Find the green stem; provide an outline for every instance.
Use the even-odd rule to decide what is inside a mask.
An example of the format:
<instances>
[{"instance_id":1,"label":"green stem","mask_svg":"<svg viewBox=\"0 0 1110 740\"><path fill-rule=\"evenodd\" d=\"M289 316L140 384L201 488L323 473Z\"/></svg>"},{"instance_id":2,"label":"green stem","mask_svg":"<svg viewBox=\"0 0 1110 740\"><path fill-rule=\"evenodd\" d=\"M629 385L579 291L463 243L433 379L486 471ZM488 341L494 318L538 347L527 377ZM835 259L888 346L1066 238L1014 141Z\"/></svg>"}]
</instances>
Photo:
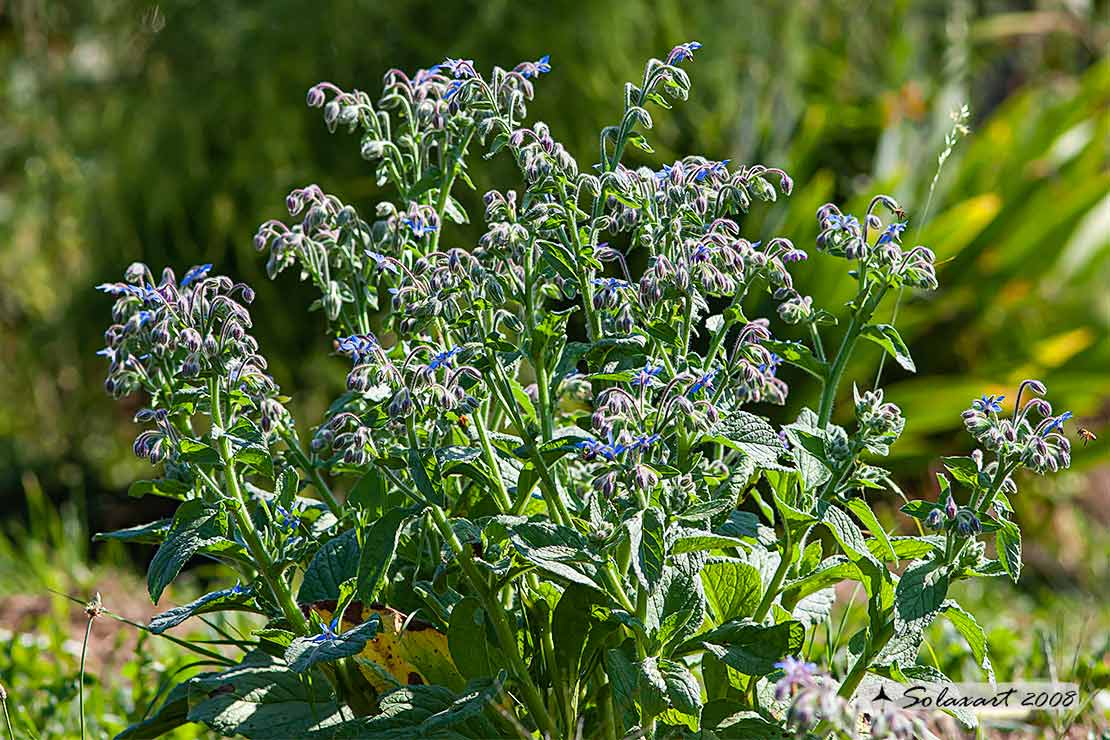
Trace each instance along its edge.
<instances>
[{"instance_id":1,"label":"green stem","mask_svg":"<svg viewBox=\"0 0 1110 740\"><path fill-rule=\"evenodd\" d=\"M753 616L753 620L758 624L763 622L770 610L772 605L793 562L794 550L789 525L784 520L784 546L780 562L764 595Z\"/></svg>"},{"instance_id":2,"label":"green stem","mask_svg":"<svg viewBox=\"0 0 1110 740\"><path fill-rule=\"evenodd\" d=\"M488 585L472 559L473 555L469 548L464 547L455 534L442 509L432 503L429 508L433 521L444 540L454 553L464 574L471 586L482 599L489 615L502 650L509 660L514 677L521 687L525 703L541 732L552 738L560 736L546 708L541 694L534 682L519 652L514 631L509 623L508 617L495 595L489 593Z\"/></svg>"},{"instance_id":3,"label":"green stem","mask_svg":"<svg viewBox=\"0 0 1110 740\"><path fill-rule=\"evenodd\" d=\"M832 366L829 371L823 390L819 410L819 428L824 429L829 422L841 378L862 332L873 314L875 309L887 290L886 285L870 296L870 288L863 291L864 299L859 310L853 313L849 326L838 350Z\"/></svg>"},{"instance_id":4,"label":"green stem","mask_svg":"<svg viewBox=\"0 0 1110 740\"><path fill-rule=\"evenodd\" d=\"M484 414L480 411L472 415L473 423L482 448L485 461L495 484L495 494L498 500L498 504L502 511L506 512L515 509L506 489L489 438L485 425Z\"/></svg>"},{"instance_id":5,"label":"green stem","mask_svg":"<svg viewBox=\"0 0 1110 740\"><path fill-rule=\"evenodd\" d=\"M217 446L224 468L225 484L236 505L232 507L238 528L258 569L259 574L267 584L294 632L303 637L309 633L308 622L296 604L287 585L280 575L274 572L274 563L250 519L246 500L241 490L229 441L226 435L221 433ZM211 378L208 382L213 425L223 430L224 426L220 397L220 386L217 378Z\"/></svg>"},{"instance_id":6,"label":"green stem","mask_svg":"<svg viewBox=\"0 0 1110 740\"><path fill-rule=\"evenodd\" d=\"M858 657L852 668L841 684L838 694L843 698L848 699L855 692L867 671L873 656L878 654L892 638L894 633L894 622L887 622L869 642L866 651Z\"/></svg>"},{"instance_id":7,"label":"green stem","mask_svg":"<svg viewBox=\"0 0 1110 740\"><path fill-rule=\"evenodd\" d=\"M7 693L3 686L0 686L0 705L2 705L5 722L9 738L15 740L16 736L9 713L7 701Z\"/></svg>"},{"instance_id":8,"label":"green stem","mask_svg":"<svg viewBox=\"0 0 1110 740\"><path fill-rule=\"evenodd\" d=\"M79 715L80 733L82 740L86 737L84 702L84 682L87 647L91 631L91 626L93 622L93 617L89 616L86 626L82 647L80 663L79 686ZM7 710L5 702L5 715ZM11 734L12 738L14 738L14 733ZM9 722L9 732L10 730L10 720Z\"/></svg>"}]
</instances>

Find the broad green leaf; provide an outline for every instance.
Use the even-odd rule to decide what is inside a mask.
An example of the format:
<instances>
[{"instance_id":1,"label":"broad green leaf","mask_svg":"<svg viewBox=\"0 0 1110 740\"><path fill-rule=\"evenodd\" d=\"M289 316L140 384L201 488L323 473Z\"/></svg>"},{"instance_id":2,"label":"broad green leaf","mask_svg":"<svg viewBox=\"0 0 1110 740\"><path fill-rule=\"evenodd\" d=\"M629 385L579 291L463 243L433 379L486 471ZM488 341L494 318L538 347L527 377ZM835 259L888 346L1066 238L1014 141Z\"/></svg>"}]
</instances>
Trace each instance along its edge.
<instances>
[{"instance_id":1,"label":"broad green leaf","mask_svg":"<svg viewBox=\"0 0 1110 740\"><path fill-rule=\"evenodd\" d=\"M972 656L980 667L987 673L988 680L993 683L995 676L989 656L989 651L986 633L978 623L973 615L962 608L956 601L949 599L944 602L941 611L968 643Z\"/></svg>"},{"instance_id":2,"label":"broad green leaf","mask_svg":"<svg viewBox=\"0 0 1110 740\"><path fill-rule=\"evenodd\" d=\"M699 573L705 559L697 554L674 555L665 568L659 586L649 595L645 629L661 643L676 642L683 639L701 626L705 616L706 601Z\"/></svg>"},{"instance_id":3,"label":"broad green leaf","mask_svg":"<svg viewBox=\"0 0 1110 740\"><path fill-rule=\"evenodd\" d=\"M800 368L819 380L823 380L828 370L828 364L819 360L813 353L808 346L801 342L793 341L763 340L760 344L783 359L787 363Z\"/></svg>"},{"instance_id":4,"label":"broad green leaf","mask_svg":"<svg viewBox=\"0 0 1110 740\"><path fill-rule=\"evenodd\" d=\"M441 503L443 498L430 478L423 458L418 450L414 448L409 448L407 455L408 468L414 484L419 492L424 496L426 501L437 503Z\"/></svg>"},{"instance_id":5,"label":"broad green leaf","mask_svg":"<svg viewBox=\"0 0 1110 740\"><path fill-rule=\"evenodd\" d=\"M830 613L836 600L836 594L835 589L830 587L816 591L799 600L790 613L792 617L800 622L807 628L813 627L824 622Z\"/></svg>"},{"instance_id":6,"label":"broad green leaf","mask_svg":"<svg viewBox=\"0 0 1110 740\"><path fill-rule=\"evenodd\" d=\"M251 598L248 588L234 587L208 593L189 603L169 610L153 617L149 625L150 631L154 634L159 634L182 623L192 616L219 611L231 611L235 610L258 611L250 606Z\"/></svg>"},{"instance_id":7,"label":"broad green leaf","mask_svg":"<svg viewBox=\"0 0 1110 740\"><path fill-rule=\"evenodd\" d=\"M334 661L360 653L368 642L378 634L381 623L377 615L373 615L369 620L352 629L347 630L330 639L323 639L319 636L297 637L285 651L284 660L289 665L289 669L296 673L303 673L319 663Z\"/></svg>"},{"instance_id":8,"label":"broad green leaf","mask_svg":"<svg viewBox=\"0 0 1110 740\"><path fill-rule=\"evenodd\" d=\"M298 603L307 603L339 598L341 584L359 575L361 552L356 531L352 529L339 535L325 543L314 555L307 568L297 596Z\"/></svg>"},{"instance_id":9,"label":"broad green leaf","mask_svg":"<svg viewBox=\"0 0 1110 740\"><path fill-rule=\"evenodd\" d=\"M552 637L555 661L560 667L566 680L574 681L578 678L588 639L599 623L595 616L594 608L604 598L594 589L577 584L571 584L562 593L552 615Z\"/></svg>"},{"instance_id":10,"label":"broad green leaf","mask_svg":"<svg viewBox=\"0 0 1110 740\"><path fill-rule=\"evenodd\" d=\"M226 511L219 507L214 507L198 499L193 499L181 505L175 515L171 529L155 554L148 568L148 590L153 602L157 603L165 588L179 573L184 564L201 548L225 539L228 532L228 519Z\"/></svg>"},{"instance_id":11,"label":"broad green leaf","mask_svg":"<svg viewBox=\"0 0 1110 740\"><path fill-rule=\"evenodd\" d=\"M192 439L185 438L179 442L179 451L180 457L183 461L205 467L213 467L221 464L219 453L209 445Z\"/></svg>"},{"instance_id":12,"label":"broad green leaf","mask_svg":"<svg viewBox=\"0 0 1110 740\"><path fill-rule=\"evenodd\" d=\"M510 540L521 558L550 574L572 582L600 589L597 576L598 566L586 540L574 530L547 522L538 521L518 523L509 528Z\"/></svg>"},{"instance_id":13,"label":"broad green leaf","mask_svg":"<svg viewBox=\"0 0 1110 740\"><path fill-rule=\"evenodd\" d=\"M189 697L189 681L183 681L172 688L158 709L141 721L131 725L116 736L114 740L151 740L164 736L173 730L188 723ZM202 679L215 675L211 673L202 673L193 678Z\"/></svg>"},{"instance_id":14,"label":"broad green leaf","mask_svg":"<svg viewBox=\"0 0 1110 740\"><path fill-rule=\"evenodd\" d=\"M666 710L669 703L667 682L660 669L658 657L650 656L640 662L637 684L639 689L640 702L645 712L652 715L656 715Z\"/></svg>"},{"instance_id":15,"label":"broad green leaf","mask_svg":"<svg viewBox=\"0 0 1110 740\"><path fill-rule=\"evenodd\" d=\"M955 480L973 489L984 488L989 485L989 481L980 480L980 472L976 463L971 457L960 456L958 457L943 457L942 461L945 467Z\"/></svg>"},{"instance_id":16,"label":"broad green leaf","mask_svg":"<svg viewBox=\"0 0 1110 740\"><path fill-rule=\"evenodd\" d=\"M343 716L335 703L331 687L321 677L310 682L293 672L285 662L257 651L246 656L241 664L224 672L193 678L189 683L189 721L203 723L219 734L230 737L240 735L250 738L306 737L310 729L318 729L342 722Z\"/></svg>"},{"instance_id":17,"label":"broad green leaf","mask_svg":"<svg viewBox=\"0 0 1110 740\"><path fill-rule=\"evenodd\" d=\"M949 584L948 576L944 573L941 564L936 560L914 562L910 565L900 579L895 590L895 634L911 631L919 632L933 620L944 602Z\"/></svg>"},{"instance_id":18,"label":"broad green leaf","mask_svg":"<svg viewBox=\"0 0 1110 740\"><path fill-rule=\"evenodd\" d=\"M417 514L412 508L397 508L386 512L383 517L372 524L366 532L360 555L357 579L357 595L366 603L373 602L381 586L387 580L388 570L396 552L399 536L404 525Z\"/></svg>"},{"instance_id":19,"label":"broad green leaf","mask_svg":"<svg viewBox=\"0 0 1110 740\"><path fill-rule=\"evenodd\" d=\"M133 482L128 490L128 495L133 498L141 498L147 495L152 495L184 501L192 490L192 486L183 482L171 479L158 479L156 480L141 480Z\"/></svg>"},{"instance_id":20,"label":"broad green leaf","mask_svg":"<svg viewBox=\"0 0 1110 740\"><path fill-rule=\"evenodd\" d=\"M889 559L894 562L897 568L898 556L887 533L868 504L862 498L855 498L846 502L847 507L852 511L869 530L873 539L880 543L885 552L890 555Z\"/></svg>"},{"instance_id":21,"label":"broad green leaf","mask_svg":"<svg viewBox=\"0 0 1110 740\"><path fill-rule=\"evenodd\" d=\"M425 685L406 686L392 691L381 699L379 711L375 716L357 718L309 735L310 740L407 740L421 738L440 740L464 740L476 737L496 737L500 734L485 715L487 706L499 695L501 684L488 681L475 681L468 685L460 696L441 686Z\"/></svg>"},{"instance_id":22,"label":"broad green leaf","mask_svg":"<svg viewBox=\"0 0 1110 740\"><path fill-rule=\"evenodd\" d=\"M497 643L497 638L490 622L490 616L478 600L468 597L459 602L453 609L447 637L452 660L464 677L469 678L493 677L509 665L501 648Z\"/></svg>"},{"instance_id":23,"label":"broad green leaf","mask_svg":"<svg viewBox=\"0 0 1110 740\"><path fill-rule=\"evenodd\" d=\"M995 539L998 559L1004 569L1014 583L1018 583L1022 565L1022 542L1020 530L1016 524L1010 521L1002 521L1002 527L996 532Z\"/></svg>"},{"instance_id":24,"label":"broad green leaf","mask_svg":"<svg viewBox=\"0 0 1110 740\"><path fill-rule=\"evenodd\" d=\"M917 499L908 502L901 507L900 511L916 519L925 520L934 509L943 508L943 504Z\"/></svg>"},{"instance_id":25,"label":"broad green leaf","mask_svg":"<svg viewBox=\"0 0 1110 740\"><path fill-rule=\"evenodd\" d=\"M762 597L762 584L759 572L748 563L736 560L710 561L701 570L700 575L703 585L707 603L717 624L740 618L752 616L759 604Z\"/></svg>"},{"instance_id":26,"label":"broad green leaf","mask_svg":"<svg viewBox=\"0 0 1110 740\"><path fill-rule=\"evenodd\" d=\"M674 554L724 549L729 548L743 548L747 546L743 541L726 535L682 528L675 538L670 550Z\"/></svg>"},{"instance_id":27,"label":"broad green leaf","mask_svg":"<svg viewBox=\"0 0 1110 740\"><path fill-rule=\"evenodd\" d=\"M108 541L112 540L136 544L158 544L162 542L169 531L173 520L168 518L144 524L138 525L128 528L108 532L98 533L93 537L94 541Z\"/></svg>"},{"instance_id":28,"label":"broad green leaf","mask_svg":"<svg viewBox=\"0 0 1110 740\"><path fill-rule=\"evenodd\" d=\"M662 513L655 507L638 512L626 522L632 556L632 567L638 581L649 593L661 580L666 552L664 537L664 523Z\"/></svg>"},{"instance_id":29,"label":"broad green leaf","mask_svg":"<svg viewBox=\"0 0 1110 740\"><path fill-rule=\"evenodd\" d=\"M889 324L868 325L861 333L861 336L874 342L882 347L904 369L910 372L917 372L907 346L895 327Z\"/></svg>"},{"instance_id":30,"label":"broad green leaf","mask_svg":"<svg viewBox=\"0 0 1110 740\"><path fill-rule=\"evenodd\" d=\"M772 426L764 418L742 411L733 411L728 413L703 437L703 441L719 443L745 454L760 468L785 469L778 461L783 449L781 441Z\"/></svg>"},{"instance_id":31,"label":"broad green leaf","mask_svg":"<svg viewBox=\"0 0 1110 740\"><path fill-rule=\"evenodd\" d=\"M661 658L658 662L658 669L665 683L666 693L669 703L673 708L684 714L698 716L702 707L701 688L699 683L686 666L679 662Z\"/></svg>"},{"instance_id":32,"label":"broad green leaf","mask_svg":"<svg viewBox=\"0 0 1110 740\"><path fill-rule=\"evenodd\" d=\"M749 621L739 621L727 623L698 636L679 647L680 653L692 652L700 647L716 657L728 666L749 676L764 676L775 670L774 664L787 655L796 655L802 646L806 628L798 621L787 621L771 626L762 626Z\"/></svg>"}]
</instances>

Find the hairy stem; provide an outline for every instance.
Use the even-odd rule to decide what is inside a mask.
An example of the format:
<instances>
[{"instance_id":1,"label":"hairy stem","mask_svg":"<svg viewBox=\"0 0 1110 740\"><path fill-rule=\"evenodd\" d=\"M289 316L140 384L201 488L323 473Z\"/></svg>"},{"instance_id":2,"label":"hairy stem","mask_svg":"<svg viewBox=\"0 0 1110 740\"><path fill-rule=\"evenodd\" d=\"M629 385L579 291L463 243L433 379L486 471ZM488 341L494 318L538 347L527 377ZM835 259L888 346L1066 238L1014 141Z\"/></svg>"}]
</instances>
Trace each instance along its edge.
<instances>
[{"instance_id":1,"label":"hairy stem","mask_svg":"<svg viewBox=\"0 0 1110 740\"><path fill-rule=\"evenodd\" d=\"M520 654L514 632L507 615L495 594L490 594L488 585L472 559L473 553L460 542L441 508L433 504L428 507L433 520L440 534L456 556L464 575L483 602L492 621L496 635L504 653L508 657L514 678L521 687L526 706L542 733L552 738L560 736L547 710L541 694L533 680Z\"/></svg>"}]
</instances>

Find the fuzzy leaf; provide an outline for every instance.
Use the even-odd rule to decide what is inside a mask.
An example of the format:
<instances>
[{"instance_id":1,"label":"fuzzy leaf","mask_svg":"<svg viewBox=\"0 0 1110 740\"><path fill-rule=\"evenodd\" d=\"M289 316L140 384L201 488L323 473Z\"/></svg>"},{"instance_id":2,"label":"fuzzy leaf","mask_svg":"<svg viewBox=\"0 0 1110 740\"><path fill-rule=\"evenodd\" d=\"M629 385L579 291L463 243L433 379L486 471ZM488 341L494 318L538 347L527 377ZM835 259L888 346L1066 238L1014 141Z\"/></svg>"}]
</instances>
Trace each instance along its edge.
<instances>
[{"instance_id":1,"label":"fuzzy leaf","mask_svg":"<svg viewBox=\"0 0 1110 740\"><path fill-rule=\"evenodd\" d=\"M708 562L701 570L700 576L704 587L707 602L718 625L729 620L752 616L762 597L762 582L759 572L750 564L736 560Z\"/></svg>"},{"instance_id":2,"label":"fuzzy leaf","mask_svg":"<svg viewBox=\"0 0 1110 740\"><path fill-rule=\"evenodd\" d=\"M307 568L297 596L297 602L306 603L339 598L340 584L359 575L361 553L356 530L352 529L339 535L325 543L314 555Z\"/></svg>"},{"instance_id":3,"label":"fuzzy leaf","mask_svg":"<svg viewBox=\"0 0 1110 740\"><path fill-rule=\"evenodd\" d=\"M148 590L153 602L157 603L165 588L179 573L184 564L201 548L225 539L228 532L228 519L226 511L218 507L213 507L196 498L181 505L175 515L173 525L165 540L158 549L148 568Z\"/></svg>"},{"instance_id":4,"label":"fuzzy leaf","mask_svg":"<svg viewBox=\"0 0 1110 740\"><path fill-rule=\"evenodd\" d=\"M401 530L406 522L416 515L412 508L398 508L386 512L383 517L372 524L366 533L360 555L357 578L357 593L362 600L368 603L374 600L379 588L386 579L389 567L395 555Z\"/></svg>"},{"instance_id":5,"label":"fuzzy leaf","mask_svg":"<svg viewBox=\"0 0 1110 740\"><path fill-rule=\"evenodd\" d=\"M1010 521L1003 521L1001 527L996 533L996 548L998 559L1006 573L1015 584L1019 581L1022 564L1022 542L1020 530L1016 524Z\"/></svg>"},{"instance_id":6,"label":"fuzzy leaf","mask_svg":"<svg viewBox=\"0 0 1110 740\"><path fill-rule=\"evenodd\" d=\"M342 721L342 714L334 701L331 688L325 680L305 681L282 660L257 652L248 655L241 664L221 673L195 677L189 683L189 721L202 723L223 736L241 735L251 738L306 737L310 728L326 727Z\"/></svg>"},{"instance_id":7,"label":"fuzzy leaf","mask_svg":"<svg viewBox=\"0 0 1110 740\"><path fill-rule=\"evenodd\" d=\"M377 615L373 615L369 620L352 629L344 631L332 639L322 640L317 637L297 637L285 651L284 659L294 673L303 673L318 663L334 661L357 654L362 651L366 644L378 634L381 623Z\"/></svg>"},{"instance_id":8,"label":"fuzzy leaf","mask_svg":"<svg viewBox=\"0 0 1110 740\"><path fill-rule=\"evenodd\" d=\"M861 336L878 344L904 369L910 372L917 372L908 348L895 327L889 324L868 325L862 332Z\"/></svg>"}]
</instances>

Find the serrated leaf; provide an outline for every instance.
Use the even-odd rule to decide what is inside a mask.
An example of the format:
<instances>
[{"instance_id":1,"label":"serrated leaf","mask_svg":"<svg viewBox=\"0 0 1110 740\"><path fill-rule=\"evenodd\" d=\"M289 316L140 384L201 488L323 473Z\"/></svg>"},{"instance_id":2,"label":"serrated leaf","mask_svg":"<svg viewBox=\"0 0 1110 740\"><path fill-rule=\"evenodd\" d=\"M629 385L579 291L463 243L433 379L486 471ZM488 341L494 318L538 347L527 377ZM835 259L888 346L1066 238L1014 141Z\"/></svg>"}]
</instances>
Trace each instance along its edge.
<instances>
[{"instance_id":1,"label":"serrated leaf","mask_svg":"<svg viewBox=\"0 0 1110 740\"><path fill-rule=\"evenodd\" d=\"M226 511L219 507L214 507L198 499L193 499L181 505L175 515L171 529L155 554L149 566L147 582L148 590L153 602L157 603L165 588L179 573L184 564L201 548L225 539L228 532L228 519Z\"/></svg>"}]
</instances>

